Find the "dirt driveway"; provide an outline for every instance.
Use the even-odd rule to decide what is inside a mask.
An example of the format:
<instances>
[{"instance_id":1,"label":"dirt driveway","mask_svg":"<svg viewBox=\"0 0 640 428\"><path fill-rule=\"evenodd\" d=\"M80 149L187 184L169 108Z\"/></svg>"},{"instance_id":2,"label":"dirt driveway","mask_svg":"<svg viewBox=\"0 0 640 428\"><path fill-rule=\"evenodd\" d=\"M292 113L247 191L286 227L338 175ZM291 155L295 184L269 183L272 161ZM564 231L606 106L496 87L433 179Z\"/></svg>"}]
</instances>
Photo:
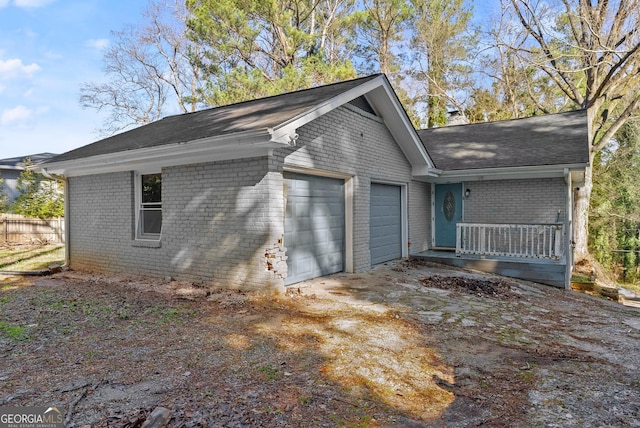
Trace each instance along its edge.
<instances>
[{"instance_id":1,"label":"dirt driveway","mask_svg":"<svg viewBox=\"0 0 640 428\"><path fill-rule=\"evenodd\" d=\"M164 408L169 426L255 427L260 426L318 427L323 426L451 427L464 426L640 426L640 311L577 293L426 264L399 261L363 274L340 274L292 286L285 297L198 288L179 282L151 282L129 278L110 278L69 272L38 280L5 279L0 285L0 406L57 405L64 410L67 426L138 427L154 409Z\"/></svg>"}]
</instances>

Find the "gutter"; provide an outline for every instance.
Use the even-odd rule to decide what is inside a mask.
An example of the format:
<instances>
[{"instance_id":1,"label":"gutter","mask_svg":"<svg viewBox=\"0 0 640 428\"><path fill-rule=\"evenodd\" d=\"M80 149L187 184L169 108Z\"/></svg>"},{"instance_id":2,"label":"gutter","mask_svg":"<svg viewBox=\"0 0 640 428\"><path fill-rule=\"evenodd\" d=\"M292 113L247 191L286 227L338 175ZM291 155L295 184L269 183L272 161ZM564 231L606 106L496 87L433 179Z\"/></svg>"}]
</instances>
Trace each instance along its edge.
<instances>
[{"instance_id":1,"label":"gutter","mask_svg":"<svg viewBox=\"0 0 640 428\"><path fill-rule=\"evenodd\" d=\"M272 140L272 134L268 128L257 131L252 131L221 135L192 141L186 141L158 146L123 151L40 164L40 169L45 170L52 174L72 176L131 170L135 170L143 166L151 164L163 167L187 163L197 163L205 161L214 161L218 157L226 159L241 152L246 157L261 149L267 150L289 144Z\"/></svg>"},{"instance_id":2,"label":"gutter","mask_svg":"<svg viewBox=\"0 0 640 428\"><path fill-rule=\"evenodd\" d=\"M414 175L414 178L422 178L428 181L439 182L449 182L455 180L467 180L471 179L480 181L485 180L521 178L525 178L537 176L544 177L564 177L566 171L581 170L588 166L588 164L581 163L578 164L540 165L535 166L507 167L479 169L455 170L450 170L430 169L428 174Z\"/></svg>"}]
</instances>

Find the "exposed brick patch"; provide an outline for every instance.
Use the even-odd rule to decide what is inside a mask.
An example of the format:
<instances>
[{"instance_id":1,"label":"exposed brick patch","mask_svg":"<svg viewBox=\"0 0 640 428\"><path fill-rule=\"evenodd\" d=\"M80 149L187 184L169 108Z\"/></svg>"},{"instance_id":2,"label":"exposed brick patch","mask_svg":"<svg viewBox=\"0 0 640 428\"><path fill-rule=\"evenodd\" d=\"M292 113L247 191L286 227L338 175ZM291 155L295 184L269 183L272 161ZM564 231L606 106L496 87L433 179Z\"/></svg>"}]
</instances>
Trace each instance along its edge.
<instances>
[{"instance_id":1,"label":"exposed brick patch","mask_svg":"<svg viewBox=\"0 0 640 428\"><path fill-rule=\"evenodd\" d=\"M282 244L282 239L279 239L277 243L267 248L265 253L266 267L267 271L271 271L279 278L286 279L288 275L288 271L286 249Z\"/></svg>"}]
</instances>

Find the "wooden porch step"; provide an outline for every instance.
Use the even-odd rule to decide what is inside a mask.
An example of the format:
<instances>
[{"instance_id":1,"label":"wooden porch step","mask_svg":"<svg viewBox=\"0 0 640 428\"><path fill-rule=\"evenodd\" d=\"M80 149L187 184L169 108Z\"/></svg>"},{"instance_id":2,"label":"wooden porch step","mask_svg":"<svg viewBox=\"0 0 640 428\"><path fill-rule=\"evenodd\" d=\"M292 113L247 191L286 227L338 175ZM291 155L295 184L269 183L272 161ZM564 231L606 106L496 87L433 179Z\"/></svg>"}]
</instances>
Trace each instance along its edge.
<instances>
[{"instance_id":1,"label":"wooden porch step","mask_svg":"<svg viewBox=\"0 0 640 428\"><path fill-rule=\"evenodd\" d=\"M566 265L558 263L543 263L524 260L506 260L456 257L449 254L445 254L439 255L435 252L413 254L412 257L438 263L463 268L477 270L483 272L501 275L549 285L560 288L565 288L565 275Z\"/></svg>"}]
</instances>

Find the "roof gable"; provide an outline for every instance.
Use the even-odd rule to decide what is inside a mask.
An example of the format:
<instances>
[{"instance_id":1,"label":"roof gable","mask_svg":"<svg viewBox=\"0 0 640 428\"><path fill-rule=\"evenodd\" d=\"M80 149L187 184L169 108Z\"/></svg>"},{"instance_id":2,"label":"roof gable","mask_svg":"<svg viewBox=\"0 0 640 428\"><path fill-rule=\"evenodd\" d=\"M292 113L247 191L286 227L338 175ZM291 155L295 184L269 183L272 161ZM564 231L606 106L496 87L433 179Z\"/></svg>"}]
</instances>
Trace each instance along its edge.
<instances>
[{"instance_id":1,"label":"roof gable","mask_svg":"<svg viewBox=\"0 0 640 428\"><path fill-rule=\"evenodd\" d=\"M434 163L436 168L443 171L452 171L558 165L589 165L588 128L586 110L574 111L519 119L427 129L418 131L419 137Z\"/></svg>"},{"instance_id":2,"label":"roof gable","mask_svg":"<svg viewBox=\"0 0 640 428\"><path fill-rule=\"evenodd\" d=\"M385 123L413 166L423 170L433 165L385 75L378 74L352 80L240 103L169 117L79 148L60 155L43 166L50 173L70 176L120 170L128 170L152 165L156 167L221 160L242 157L266 155L269 150L287 145L294 146L297 128L338 107L364 96L365 101Z\"/></svg>"}]
</instances>

